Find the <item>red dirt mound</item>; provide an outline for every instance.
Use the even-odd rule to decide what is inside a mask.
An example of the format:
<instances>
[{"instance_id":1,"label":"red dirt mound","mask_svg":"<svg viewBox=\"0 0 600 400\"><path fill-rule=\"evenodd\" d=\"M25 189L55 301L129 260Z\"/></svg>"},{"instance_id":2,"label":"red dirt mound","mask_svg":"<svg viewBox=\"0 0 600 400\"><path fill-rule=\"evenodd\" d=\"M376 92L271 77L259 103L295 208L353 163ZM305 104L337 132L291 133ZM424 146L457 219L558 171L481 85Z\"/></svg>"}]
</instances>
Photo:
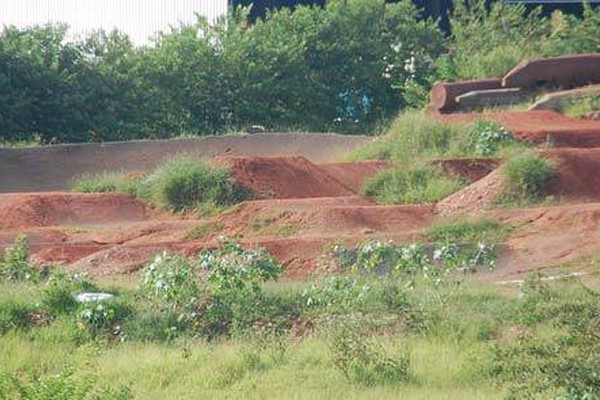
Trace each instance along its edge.
<instances>
[{"instance_id":1,"label":"red dirt mound","mask_svg":"<svg viewBox=\"0 0 600 400\"><path fill-rule=\"evenodd\" d=\"M270 198L279 199L348 196L354 194L350 188L331 176L321 168L302 157L219 157L214 160L215 164L228 167L236 180L251 190L257 198Z\"/></svg>"},{"instance_id":2,"label":"red dirt mound","mask_svg":"<svg viewBox=\"0 0 600 400\"><path fill-rule=\"evenodd\" d=\"M318 166L335 179L336 179L351 189L356 193L360 193L363 183L367 180L375 175L380 171L394 167L394 163L383 161L363 161L365 162L341 163L322 164Z\"/></svg>"},{"instance_id":3,"label":"red dirt mound","mask_svg":"<svg viewBox=\"0 0 600 400\"><path fill-rule=\"evenodd\" d=\"M555 195L567 200L581 202L600 201L600 149L559 149L544 152L544 155L555 161L558 167L560 177L552 191Z\"/></svg>"},{"instance_id":4,"label":"red dirt mound","mask_svg":"<svg viewBox=\"0 0 600 400\"><path fill-rule=\"evenodd\" d=\"M494 158L458 158L456 159L440 159L431 161L432 164L441 166L443 170L447 173L459 176L464 178L471 183L481 179L489 174L500 166L501 160Z\"/></svg>"},{"instance_id":5,"label":"red dirt mound","mask_svg":"<svg viewBox=\"0 0 600 400\"><path fill-rule=\"evenodd\" d=\"M464 214L470 215L480 213L489 207L500 194L502 182L501 171L497 169L485 177L464 188L459 191L454 193L436 204L435 208L435 212L440 215L445 216Z\"/></svg>"},{"instance_id":6,"label":"red dirt mound","mask_svg":"<svg viewBox=\"0 0 600 400\"><path fill-rule=\"evenodd\" d=\"M497 121L513 132L517 139L538 144L548 141L555 147L600 147L600 121L573 119L550 110L540 110L540 111L487 113L449 114L438 114L434 117L446 122L469 122L480 119L488 119Z\"/></svg>"},{"instance_id":7,"label":"red dirt mound","mask_svg":"<svg viewBox=\"0 0 600 400\"><path fill-rule=\"evenodd\" d=\"M39 226L102 224L119 221L133 221L145 219L147 215L145 206L129 196L112 193L88 194L52 192L46 193L18 194L0 194L0 229L20 229Z\"/></svg>"},{"instance_id":8,"label":"red dirt mound","mask_svg":"<svg viewBox=\"0 0 600 400\"><path fill-rule=\"evenodd\" d=\"M511 277L528 273L535 269L553 267L591 256L598 250L600 219L600 203L590 203L588 204L576 204L526 209L494 210L491 215L516 227L515 232L506 242L509 251L499 259L498 264L497 275Z\"/></svg>"}]
</instances>

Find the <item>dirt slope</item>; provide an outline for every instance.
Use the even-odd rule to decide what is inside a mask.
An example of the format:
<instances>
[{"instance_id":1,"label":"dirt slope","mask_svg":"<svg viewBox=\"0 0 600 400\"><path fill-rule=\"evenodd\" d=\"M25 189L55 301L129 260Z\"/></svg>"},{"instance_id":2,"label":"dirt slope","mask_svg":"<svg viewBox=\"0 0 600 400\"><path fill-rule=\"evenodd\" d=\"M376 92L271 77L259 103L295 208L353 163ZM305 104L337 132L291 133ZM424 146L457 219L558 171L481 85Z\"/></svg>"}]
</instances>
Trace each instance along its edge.
<instances>
[{"instance_id":1,"label":"dirt slope","mask_svg":"<svg viewBox=\"0 0 600 400\"><path fill-rule=\"evenodd\" d=\"M512 111L497 113L438 114L434 116L442 121L455 122L468 122L479 119L488 119L498 121L511 131L518 139L535 143L543 143L547 141L555 147L575 147L579 148L594 147L600 147L600 121L576 119L570 118L556 112L547 110L522 112Z\"/></svg>"}]
</instances>

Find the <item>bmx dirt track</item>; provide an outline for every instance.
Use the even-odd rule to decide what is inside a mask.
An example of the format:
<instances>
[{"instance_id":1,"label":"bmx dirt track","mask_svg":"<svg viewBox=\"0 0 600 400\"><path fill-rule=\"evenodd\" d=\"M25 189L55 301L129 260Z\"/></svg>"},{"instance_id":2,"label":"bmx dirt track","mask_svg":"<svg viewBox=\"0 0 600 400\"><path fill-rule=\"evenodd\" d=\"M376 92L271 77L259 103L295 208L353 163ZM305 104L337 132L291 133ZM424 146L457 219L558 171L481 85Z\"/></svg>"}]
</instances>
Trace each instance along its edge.
<instances>
[{"instance_id":1,"label":"bmx dirt track","mask_svg":"<svg viewBox=\"0 0 600 400\"><path fill-rule=\"evenodd\" d=\"M136 271L156 253L165 250L191 255L206 247L216 246L221 237L229 237L247 245L265 247L285 264L287 277L303 277L315 271L324 249L334 242L353 244L369 239L393 240L406 243L420 238L431 223L446 216L469 215L490 215L514 226L514 231L503 246L495 276L515 277L537 268L551 267L592 256L597 249L600 212L600 122L567 119L553 114L505 113L485 116L505 122L522 139L527 140L554 132L570 138L545 154L559 166L560 177L553 190L554 202L550 206L510 209L488 209L500 187L499 161L491 159L436 160L449 171L465 176L472 184L437 204L383 206L359 196L362 182L392 164L378 161L355 163L339 163L339 156L366 141L365 137L265 135L203 139L211 146L197 147L195 153L214 158L215 163L228 166L236 179L252 189L256 199L241 204L219 215L201 218L195 215L177 216L152 208L130 197L118 194L78 194L61 191L75 174L109 169L148 170L161 159L181 150L194 154L189 142L145 142L101 147L33 149L1 160L5 164L15 160L28 165L30 160L39 160L37 168L53 178L36 186L41 178L29 176L26 169L10 177L2 176L3 191L30 192L0 194L0 248L8 246L19 233L26 233L38 264L57 263L71 270L85 271L93 275L119 274ZM443 118L469 120L478 116L460 115ZM140 143L155 150L139 149ZM79 155L67 161L69 152Z\"/></svg>"}]
</instances>

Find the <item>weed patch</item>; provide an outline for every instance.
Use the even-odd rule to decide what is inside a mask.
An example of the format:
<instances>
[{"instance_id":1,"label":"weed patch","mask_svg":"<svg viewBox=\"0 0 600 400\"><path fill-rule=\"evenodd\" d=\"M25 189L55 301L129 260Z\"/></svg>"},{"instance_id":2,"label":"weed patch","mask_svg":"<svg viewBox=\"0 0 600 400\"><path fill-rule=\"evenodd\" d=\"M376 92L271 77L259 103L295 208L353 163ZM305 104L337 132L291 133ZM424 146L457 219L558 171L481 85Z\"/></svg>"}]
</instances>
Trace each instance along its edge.
<instances>
[{"instance_id":1,"label":"weed patch","mask_svg":"<svg viewBox=\"0 0 600 400\"><path fill-rule=\"evenodd\" d=\"M538 201L548 195L551 187L558 177L558 172L552 162L533 152L524 152L516 155L510 158L505 164L503 168L503 191L499 200L502 203L508 203L533 202Z\"/></svg>"},{"instance_id":2,"label":"weed patch","mask_svg":"<svg viewBox=\"0 0 600 400\"><path fill-rule=\"evenodd\" d=\"M445 174L439 167L433 166L427 167L412 167L391 169L382 171L364 183L362 191L365 196L374 198L380 202L390 204L406 203L417 204L435 203L463 187L465 184L464 180Z\"/></svg>"}]
</instances>

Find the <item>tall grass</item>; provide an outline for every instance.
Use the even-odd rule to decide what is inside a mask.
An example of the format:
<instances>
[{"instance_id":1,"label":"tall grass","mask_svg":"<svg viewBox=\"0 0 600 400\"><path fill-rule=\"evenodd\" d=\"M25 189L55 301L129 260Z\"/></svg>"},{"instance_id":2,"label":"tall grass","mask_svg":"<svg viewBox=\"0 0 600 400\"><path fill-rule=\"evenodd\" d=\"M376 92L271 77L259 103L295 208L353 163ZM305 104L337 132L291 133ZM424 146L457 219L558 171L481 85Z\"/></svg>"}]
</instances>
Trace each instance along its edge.
<instances>
[{"instance_id":1,"label":"tall grass","mask_svg":"<svg viewBox=\"0 0 600 400\"><path fill-rule=\"evenodd\" d=\"M505 164L503 170L503 191L501 195L500 202L522 202L537 201L550 194L551 187L555 183L559 176L556 166L552 162L533 152L523 152L514 154Z\"/></svg>"},{"instance_id":2,"label":"tall grass","mask_svg":"<svg viewBox=\"0 0 600 400\"><path fill-rule=\"evenodd\" d=\"M471 154L468 150L467 124L452 124L440 122L420 111L411 110L403 113L394 121L385 134L377 138L351 154L350 158L355 160L366 159L374 159L391 160L401 163L410 163L416 159L420 160L433 157L456 156Z\"/></svg>"},{"instance_id":3,"label":"tall grass","mask_svg":"<svg viewBox=\"0 0 600 400\"><path fill-rule=\"evenodd\" d=\"M73 190L86 193L115 191L134 196L169 210L176 211L188 211L196 207L209 208L236 204L250 197L250 192L244 187L235 182L226 168L214 167L202 160L189 157L176 157L159 166L150 174L132 179L127 177L123 173L113 172L85 175L76 180L72 186Z\"/></svg>"},{"instance_id":4,"label":"tall grass","mask_svg":"<svg viewBox=\"0 0 600 400\"><path fill-rule=\"evenodd\" d=\"M434 166L420 167L416 167L398 168L382 171L365 183L363 187L363 194L369 197L375 198L379 202L390 204L407 203L434 203L448 196L465 185L464 181L458 178L446 174L438 167Z\"/></svg>"}]
</instances>

